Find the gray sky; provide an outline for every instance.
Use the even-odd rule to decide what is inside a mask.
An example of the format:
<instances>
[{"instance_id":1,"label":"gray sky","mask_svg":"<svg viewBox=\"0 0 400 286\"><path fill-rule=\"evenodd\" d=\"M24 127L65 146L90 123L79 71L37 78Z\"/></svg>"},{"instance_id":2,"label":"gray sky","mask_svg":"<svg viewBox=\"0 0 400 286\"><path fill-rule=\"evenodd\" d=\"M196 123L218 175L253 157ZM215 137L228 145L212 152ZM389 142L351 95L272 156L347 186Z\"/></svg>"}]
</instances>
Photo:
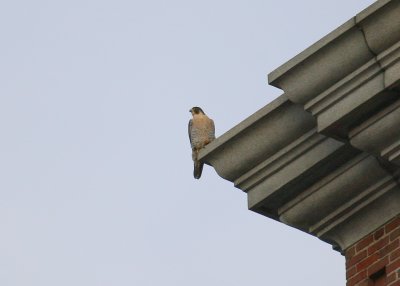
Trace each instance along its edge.
<instances>
[{"instance_id":1,"label":"gray sky","mask_svg":"<svg viewBox=\"0 0 400 286\"><path fill-rule=\"evenodd\" d=\"M212 168L206 166L200 181L192 179L191 151L187 135L188 110L193 106L201 106L216 123L217 135L222 134L283 92L266 84L266 75L373 2L341 0L333 1L308 0L298 1L227 1L98 0L38 1L14 0L0 2L0 130L2 134L0 144L0 286L123 286L127 285L154 286L287 285L330 286L345 285L344 258L318 239L247 210L246 195L218 176Z\"/></svg>"}]
</instances>

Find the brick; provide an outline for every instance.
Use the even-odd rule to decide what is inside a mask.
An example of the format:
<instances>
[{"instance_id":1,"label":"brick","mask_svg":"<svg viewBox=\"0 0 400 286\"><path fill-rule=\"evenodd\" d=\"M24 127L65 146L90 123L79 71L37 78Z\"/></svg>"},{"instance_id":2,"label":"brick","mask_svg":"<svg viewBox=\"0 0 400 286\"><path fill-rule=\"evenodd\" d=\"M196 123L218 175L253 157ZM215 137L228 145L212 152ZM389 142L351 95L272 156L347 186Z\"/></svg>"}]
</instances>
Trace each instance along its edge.
<instances>
[{"instance_id":1,"label":"brick","mask_svg":"<svg viewBox=\"0 0 400 286\"><path fill-rule=\"evenodd\" d=\"M386 233L390 233L393 230L400 226L400 217L398 217L396 218L390 222L385 226L385 231Z\"/></svg>"},{"instance_id":2,"label":"brick","mask_svg":"<svg viewBox=\"0 0 400 286\"><path fill-rule=\"evenodd\" d=\"M363 250L362 252L358 253L355 255L350 259L346 261L346 267L349 268L354 265L356 264L367 257L367 250Z\"/></svg>"},{"instance_id":3,"label":"brick","mask_svg":"<svg viewBox=\"0 0 400 286\"><path fill-rule=\"evenodd\" d=\"M367 275L367 271L366 270L359 272L359 273L348 280L346 285L349 286L354 286L358 283L368 278Z\"/></svg>"},{"instance_id":4,"label":"brick","mask_svg":"<svg viewBox=\"0 0 400 286\"><path fill-rule=\"evenodd\" d=\"M357 286L374 286L374 284L372 280L368 279L365 280L357 284Z\"/></svg>"},{"instance_id":5,"label":"brick","mask_svg":"<svg viewBox=\"0 0 400 286\"><path fill-rule=\"evenodd\" d=\"M400 286L400 281L397 281L390 284L386 284L389 286Z\"/></svg>"},{"instance_id":6,"label":"brick","mask_svg":"<svg viewBox=\"0 0 400 286\"><path fill-rule=\"evenodd\" d=\"M355 275L356 273L357 275L357 270L356 266L352 266L351 268L347 269L346 274L346 279L348 279Z\"/></svg>"},{"instance_id":7,"label":"brick","mask_svg":"<svg viewBox=\"0 0 400 286\"><path fill-rule=\"evenodd\" d=\"M381 228L374 232L374 240L378 240L380 238L385 234L385 230L383 226L382 228Z\"/></svg>"},{"instance_id":8,"label":"brick","mask_svg":"<svg viewBox=\"0 0 400 286\"><path fill-rule=\"evenodd\" d=\"M390 261L393 261L399 258L400 258L400 248L398 249L397 249L392 252L391 251L390 257Z\"/></svg>"},{"instance_id":9,"label":"brick","mask_svg":"<svg viewBox=\"0 0 400 286\"><path fill-rule=\"evenodd\" d=\"M347 259L349 259L353 257L356 253L355 246L351 246L353 247L348 248L345 253L346 260Z\"/></svg>"},{"instance_id":10,"label":"brick","mask_svg":"<svg viewBox=\"0 0 400 286\"><path fill-rule=\"evenodd\" d=\"M371 264L375 262L381 257L376 253L372 255L367 257L367 258L363 260L356 265L357 269L357 271L360 271L366 269L369 265L373 265Z\"/></svg>"},{"instance_id":11,"label":"brick","mask_svg":"<svg viewBox=\"0 0 400 286\"><path fill-rule=\"evenodd\" d=\"M367 270L367 274L369 277L385 267L389 262L389 258L387 257L383 259L381 259L379 260L370 265Z\"/></svg>"},{"instance_id":12,"label":"brick","mask_svg":"<svg viewBox=\"0 0 400 286\"><path fill-rule=\"evenodd\" d=\"M389 237L384 237L375 243L371 245L368 249L368 254L370 255L375 252L379 250L389 243Z\"/></svg>"},{"instance_id":13,"label":"brick","mask_svg":"<svg viewBox=\"0 0 400 286\"><path fill-rule=\"evenodd\" d=\"M396 239L400 236L400 228L399 228L395 230L390 233L390 241L392 241Z\"/></svg>"},{"instance_id":14,"label":"brick","mask_svg":"<svg viewBox=\"0 0 400 286\"><path fill-rule=\"evenodd\" d=\"M365 248L373 242L374 240L373 234L371 234L367 236L361 240L356 244L356 252L360 252L359 251Z\"/></svg>"},{"instance_id":15,"label":"brick","mask_svg":"<svg viewBox=\"0 0 400 286\"><path fill-rule=\"evenodd\" d=\"M396 272L392 272L391 274L386 277L386 281L388 285L389 284L395 281L396 281L397 277L397 273Z\"/></svg>"},{"instance_id":16,"label":"brick","mask_svg":"<svg viewBox=\"0 0 400 286\"><path fill-rule=\"evenodd\" d=\"M396 240L390 243L379 251L379 253L381 257L385 257L385 256L393 251L399 247L400 243L400 241L398 240Z\"/></svg>"},{"instance_id":17,"label":"brick","mask_svg":"<svg viewBox=\"0 0 400 286\"><path fill-rule=\"evenodd\" d=\"M386 271L388 274L399 269L400 267L400 259L398 259L392 262L386 267Z\"/></svg>"}]
</instances>

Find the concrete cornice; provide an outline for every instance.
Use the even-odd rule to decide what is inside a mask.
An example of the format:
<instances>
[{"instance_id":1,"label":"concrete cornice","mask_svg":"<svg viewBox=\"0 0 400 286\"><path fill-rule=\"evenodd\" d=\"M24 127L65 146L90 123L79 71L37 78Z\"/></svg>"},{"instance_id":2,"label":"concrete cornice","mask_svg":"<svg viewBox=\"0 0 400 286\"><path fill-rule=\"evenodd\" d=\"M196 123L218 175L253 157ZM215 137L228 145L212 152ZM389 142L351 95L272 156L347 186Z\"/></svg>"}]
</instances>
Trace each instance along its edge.
<instances>
[{"instance_id":1,"label":"concrete cornice","mask_svg":"<svg viewBox=\"0 0 400 286\"><path fill-rule=\"evenodd\" d=\"M269 80L271 84L284 90L284 94L205 147L200 153L200 159L213 166L220 176L234 183L236 187L247 193L249 209L318 237L342 251L395 216L400 214L400 189L398 183L400 171L400 96L399 88L400 78L400 0L380 0L366 9L269 75Z\"/></svg>"},{"instance_id":2,"label":"concrete cornice","mask_svg":"<svg viewBox=\"0 0 400 286\"><path fill-rule=\"evenodd\" d=\"M282 96L258 111L238 125L209 144L200 153L200 159L212 165L220 176L228 180L233 181L237 179L246 172L252 169L261 162L273 155L280 146L288 144L299 137L305 132L315 127L315 121L311 115L305 112L300 105L295 105L284 96ZM285 124L286 128L281 128L281 124ZM273 138L270 134L274 134Z\"/></svg>"},{"instance_id":3,"label":"concrete cornice","mask_svg":"<svg viewBox=\"0 0 400 286\"><path fill-rule=\"evenodd\" d=\"M318 131L336 138L346 138L349 128L359 123L364 115L382 105L389 104L396 96L390 93L391 89L398 84L400 67L400 0L390 0L376 2L331 33L282 66L269 74L269 83L284 90L285 94L290 100L303 106L316 117Z\"/></svg>"},{"instance_id":4,"label":"concrete cornice","mask_svg":"<svg viewBox=\"0 0 400 286\"><path fill-rule=\"evenodd\" d=\"M281 66L273 71L267 76L270 84L278 87L279 79L300 65L304 64L308 65L310 60L317 57L321 52L326 51L335 52L335 48L335 47L340 49L340 45L344 43L341 40L342 38L352 36L356 38L360 38L360 33L356 32L360 23L367 19L371 19L370 23L373 23L373 14L386 7L390 10L392 9L391 5L396 5L396 1L386 0L382 0L376 2L349 20L327 35ZM365 53L358 54L356 53L352 55L354 58L361 59L365 57ZM336 51L346 57L344 60L347 61L352 58L347 55L343 54L343 50ZM369 47L360 41L359 45L369 50ZM367 53L367 58L373 58L374 54ZM371 33L368 33L368 38L371 38ZM360 39L352 39L356 42ZM389 22L393 20L394 19L390 19Z\"/></svg>"},{"instance_id":5,"label":"concrete cornice","mask_svg":"<svg viewBox=\"0 0 400 286\"><path fill-rule=\"evenodd\" d=\"M268 77L270 84L284 90L289 99L297 103L304 103L326 89L334 83L343 78L375 57L380 53L389 48L400 39L400 20L398 16L400 7L400 1L386 1L378 1L305 50L301 53L269 74Z\"/></svg>"}]
</instances>

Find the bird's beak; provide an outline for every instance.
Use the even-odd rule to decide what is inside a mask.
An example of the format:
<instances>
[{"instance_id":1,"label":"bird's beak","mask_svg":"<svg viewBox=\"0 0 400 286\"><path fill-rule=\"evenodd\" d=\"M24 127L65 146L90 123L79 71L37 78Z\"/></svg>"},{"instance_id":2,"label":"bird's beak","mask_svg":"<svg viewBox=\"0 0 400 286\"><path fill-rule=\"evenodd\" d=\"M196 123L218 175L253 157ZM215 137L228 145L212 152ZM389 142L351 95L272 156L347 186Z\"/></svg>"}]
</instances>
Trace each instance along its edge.
<instances>
[{"instance_id":1,"label":"bird's beak","mask_svg":"<svg viewBox=\"0 0 400 286\"><path fill-rule=\"evenodd\" d=\"M189 112L192 113L192 109L190 109Z\"/></svg>"}]
</instances>

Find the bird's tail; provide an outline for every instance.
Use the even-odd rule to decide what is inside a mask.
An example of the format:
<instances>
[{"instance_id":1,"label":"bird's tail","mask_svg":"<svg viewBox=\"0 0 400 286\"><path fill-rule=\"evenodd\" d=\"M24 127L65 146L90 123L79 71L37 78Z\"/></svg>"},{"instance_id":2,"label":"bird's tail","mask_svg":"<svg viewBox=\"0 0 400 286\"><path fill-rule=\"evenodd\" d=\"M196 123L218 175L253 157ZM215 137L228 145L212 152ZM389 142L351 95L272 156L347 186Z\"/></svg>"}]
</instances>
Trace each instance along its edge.
<instances>
[{"instance_id":1,"label":"bird's tail","mask_svg":"<svg viewBox=\"0 0 400 286\"><path fill-rule=\"evenodd\" d=\"M194 163L194 170L193 174L195 179L199 179L201 176L203 168L204 163L201 162L197 160Z\"/></svg>"},{"instance_id":2,"label":"bird's tail","mask_svg":"<svg viewBox=\"0 0 400 286\"><path fill-rule=\"evenodd\" d=\"M193 174L195 179L199 179L201 176L203 168L204 163L200 162L198 159L198 150L193 150L192 154L192 158L194 162L194 169Z\"/></svg>"}]
</instances>

